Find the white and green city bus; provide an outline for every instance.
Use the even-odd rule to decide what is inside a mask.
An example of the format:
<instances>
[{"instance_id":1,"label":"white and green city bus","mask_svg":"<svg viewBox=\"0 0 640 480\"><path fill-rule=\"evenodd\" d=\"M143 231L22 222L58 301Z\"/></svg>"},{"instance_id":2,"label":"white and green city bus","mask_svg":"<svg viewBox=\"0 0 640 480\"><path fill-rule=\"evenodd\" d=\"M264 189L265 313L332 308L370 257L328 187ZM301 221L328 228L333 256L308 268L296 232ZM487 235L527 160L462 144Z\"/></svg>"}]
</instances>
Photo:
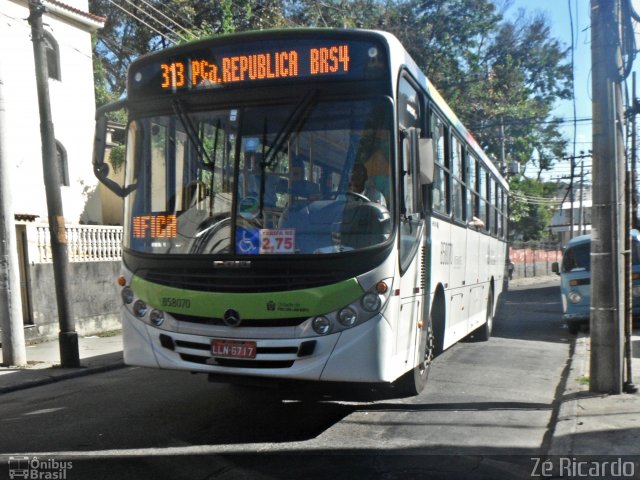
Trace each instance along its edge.
<instances>
[{"instance_id":1,"label":"white and green city bus","mask_svg":"<svg viewBox=\"0 0 640 480\"><path fill-rule=\"evenodd\" d=\"M400 391L416 395L424 388L432 358L466 336L489 339L497 298L502 290L506 249L507 183L395 37L385 32L317 29L294 29L236 34L194 42L145 56L130 65L127 98L98 110L93 168L101 181L124 199L122 310L125 363L133 365L208 373L214 381L253 377L330 382L395 384ZM109 178L105 160L107 112L124 107L128 113L125 181L122 185Z\"/></svg>"}]
</instances>

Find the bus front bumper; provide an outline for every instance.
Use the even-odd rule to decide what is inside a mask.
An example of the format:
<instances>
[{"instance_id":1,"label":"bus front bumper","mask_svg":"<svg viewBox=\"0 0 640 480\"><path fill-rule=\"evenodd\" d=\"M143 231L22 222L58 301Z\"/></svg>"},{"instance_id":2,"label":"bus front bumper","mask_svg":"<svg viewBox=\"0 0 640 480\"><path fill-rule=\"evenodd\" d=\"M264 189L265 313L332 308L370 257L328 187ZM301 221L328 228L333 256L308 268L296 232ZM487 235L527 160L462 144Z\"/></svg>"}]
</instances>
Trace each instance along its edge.
<instances>
[{"instance_id":1,"label":"bus front bumper","mask_svg":"<svg viewBox=\"0 0 640 480\"><path fill-rule=\"evenodd\" d=\"M391 348L392 333L388 322L380 315L356 327L333 334L308 338L246 338L241 340L256 342L257 352L255 359L247 360L214 357L211 350L212 340L225 337L219 335L212 337L167 331L142 322L123 309L122 313L123 325L124 359L126 364L153 368L182 370L202 373L286 379L339 382L364 382L369 383L392 382L398 374L388 364Z\"/></svg>"}]
</instances>

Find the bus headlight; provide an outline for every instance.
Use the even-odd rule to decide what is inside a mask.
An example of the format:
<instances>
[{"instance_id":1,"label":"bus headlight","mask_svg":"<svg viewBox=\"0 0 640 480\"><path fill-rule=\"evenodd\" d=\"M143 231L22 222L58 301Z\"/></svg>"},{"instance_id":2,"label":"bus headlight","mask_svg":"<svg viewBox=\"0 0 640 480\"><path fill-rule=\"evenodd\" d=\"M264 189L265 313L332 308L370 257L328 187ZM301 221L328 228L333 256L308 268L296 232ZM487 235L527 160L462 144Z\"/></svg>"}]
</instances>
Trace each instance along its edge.
<instances>
[{"instance_id":1,"label":"bus headlight","mask_svg":"<svg viewBox=\"0 0 640 480\"><path fill-rule=\"evenodd\" d=\"M164 321L164 313L161 311L154 309L153 309L150 314L149 318L151 323L155 326L159 327Z\"/></svg>"},{"instance_id":2,"label":"bus headlight","mask_svg":"<svg viewBox=\"0 0 640 480\"><path fill-rule=\"evenodd\" d=\"M329 319L323 316L319 316L314 318L312 322L312 327L315 332L320 335L325 335L331 332L331 323Z\"/></svg>"},{"instance_id":3,"label":"bus headlight","mask_svg":"<svg viewBox=\"0 0 640 480\"><path fill-rule=\"evenodd\" d=\"M579 292L572 291L568 294L568 298L571 303L575 304L579 303L582 299L582 297Z\"/></svg>"},{"instance_id":4,"label":"bus headlight","mask_svg":"<svg viewBox=\"0 0 640 480\"><path fill-rule=\"evenodd\" d=\"M346 327L350 327L354 325L357 321L358 317L356 312L350 307L346 307L341 310L338 314L338 320L342 325Z\"/></svg>"},{"instance_id":5,"label":"bus headlight","mask_svg":"<svg viewBox=\"0 0 640 480\"><path fill-rule=\"evenodd\" d=\"M362 297L361 302L362 306L366 311L371 312L377 312L380 308L382 304L380 297L377 293L373 292L368 292Z\"/></svg>"},{"instance_id":6,"label":"bus headlight","mask_svg":"<svg viewBox=\"0 0 640 480\"><path fill-rule=\"evenodd\" d=\"M632 288L632 292L633 296L640 296L640 285L634 285Z\"/></svg>"},{"instance_id":7,"label":"bus headlight","mask_svg":"<svg viewBox=\"0 0 640 480\"><path fill-rule=\"evenodd\" d=\"M133 312L137 317L141 318L145 316L148 310L146 303L141 300L136 300L136 301L133 306Z\"/></svg>"},{"instance_id":8,"label":"bus headlight","mask_svg":"<svg viewBox=\"0 0 640 480\"><path fill-rule=\"evenodd\" d=\"M386 303L391 295L392 278L387 278L379 281L368 289L363 291L361 296L355 298L349 303L329 312L324 312L314 317L310 317L298 327L298 333L301 338L310 336L336 334L348 329L354 328L382 314Z\"/></svg>"},{"instance_id":9,"label":"bus headlight","mask_svg":"<svg viewBox=\"0 0 640 480\"><path fill-rule=\"evenodd\" d=\"M128 305L132 303L134 299L134 294L131 288L127 287L124 287L121 291L121 297L124 304Z\"/></svg>"}]
</instances>

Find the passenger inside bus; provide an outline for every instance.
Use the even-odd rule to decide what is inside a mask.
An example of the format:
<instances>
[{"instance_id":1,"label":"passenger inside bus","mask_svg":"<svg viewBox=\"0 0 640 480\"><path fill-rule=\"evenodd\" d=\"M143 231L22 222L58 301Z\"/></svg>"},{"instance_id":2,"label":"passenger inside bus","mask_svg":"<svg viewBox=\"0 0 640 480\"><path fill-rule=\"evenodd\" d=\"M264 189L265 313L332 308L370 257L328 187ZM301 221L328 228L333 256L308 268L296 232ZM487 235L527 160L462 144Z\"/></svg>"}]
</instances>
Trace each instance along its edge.
<instances>
[{"instance_id":1,"label":"passenger inside bus","mask_svg":"<svg viewBox=\"0 0 640 480\"><path fill-rule=\"evenodd\" d=\"M316 200L321 200L319 184L306 179L306 157L299 155L292 157L289 173L289 198L278 224L278 228L285 229L293 229L295 233L295 248L298 253L313 253L323 248L332 247L331 233L326 224L321 222L312 222L311 217L315 216L318 208Z\"/></svg>"},{"instance_id":2,"label":"passenger inside bus","mask_svg":"<svg viewBox=\"0 0 640 480\"><path fill-rule=\"evenodd\" d=\"M256 152L245 152L245 160L247 169L246 179L243 171L239 175L239 183L241 187L242 196L250 196L259 197L261 185L261 154ZM264 173L264 187L263 198L264 206L271 209L277 205L277 194L286 190L286 186L283 188L279 177L275 175Z\"/></svg>"},{"instance_id":3,"label":"passenger inside bus","mask_svg":"<svg viewBox=\"0 0 640 480\"><path fill-rule=\"evenodd\" d=\"M303 200L311 200L318 199L320 195L320 185L306 179L305 170L305 161L303 156L298 155L293 158L291 163L290 178L290 203L293 202Z\"/></svg>"}]
</instances>

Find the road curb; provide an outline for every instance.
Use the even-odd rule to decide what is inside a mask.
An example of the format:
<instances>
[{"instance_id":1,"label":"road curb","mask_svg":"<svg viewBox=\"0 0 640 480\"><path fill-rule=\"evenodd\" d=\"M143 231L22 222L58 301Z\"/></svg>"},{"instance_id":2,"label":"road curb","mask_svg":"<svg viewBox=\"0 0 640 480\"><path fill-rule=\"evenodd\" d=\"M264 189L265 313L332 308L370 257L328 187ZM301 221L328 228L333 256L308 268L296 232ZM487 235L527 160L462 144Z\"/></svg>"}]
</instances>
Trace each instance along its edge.
<instances>
[{"instance_id":1,"label":"road curb","mask_svg":"<svg viewBox=\"0 0 640 480\"><path fill-rule=\"evenodd\" d=\"M549 455L571 455L574 450L574 438L577 432L578 422L578 404L581 392L588 391L588 385L582 385L579 379L588 377L589 373L589 358L587 354L587 345L589 337L582 332L575 340L575 346L573 354L570 360L570 366L565 389L561 399L557 400L561 402L558 417L554 428L549 451Z\"/></svg>"},{"instance_id":2,"label":"road curb","mask_svg":"<svg viewBox=\"0 0 640 480\"><path fill-rule=\"evenodd\" d=\"M77 369L52 374L51 369L43 369L39 372L46 372L49 374L43 377L0 387L0 394L4 394L13 392L37 387L75 378L106 372L123 368L127 365L122 361L116 363L105 365L85 367L80 367Z\"/></svg>"}]
</instances>

